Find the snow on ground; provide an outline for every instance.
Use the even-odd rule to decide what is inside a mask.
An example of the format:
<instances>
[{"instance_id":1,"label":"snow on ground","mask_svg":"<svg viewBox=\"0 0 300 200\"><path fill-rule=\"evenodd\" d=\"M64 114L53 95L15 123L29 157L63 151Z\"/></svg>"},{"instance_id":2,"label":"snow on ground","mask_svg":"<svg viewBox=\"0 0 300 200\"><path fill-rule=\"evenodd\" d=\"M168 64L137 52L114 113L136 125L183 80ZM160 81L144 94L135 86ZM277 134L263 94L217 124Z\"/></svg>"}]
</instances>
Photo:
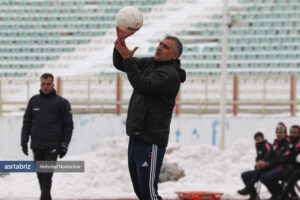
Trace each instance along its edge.
<instances>
[{"instance_id":1,"label":"snow on ground","mask_svg":"<svg viewBox=\"0 0 300 200\"><path fill-rule=\"evenodd\" d=\"M243 186L240 175L244 170L248 170L253 168L255 156L254 144L247 140L241 139L229 148L223 151L215 147L209 145L187 146L172 145L168 146L164 162L174 163L183 168L185 172L185 176L177 181L164 182L159 184L159 192L165 198L169 198L176 197L175 191L210 191L223 192L225 198L242 198L235 192ZM96 152L72 156L67 156L64 160L85 160L85 173L55 173L53 179L52 194L53 198L113 198L117 197L130 198L135 197L130 180L127 165L127 139L123 137L105 138L106 147ZM1 198L6 198L10 199L17 198L37 198L39 195L39 188L37 179L35 173L12 173L8 175L0 178ZM263 196L269 196L264 187L263 192Z\"/></svg>"}]
</instances>

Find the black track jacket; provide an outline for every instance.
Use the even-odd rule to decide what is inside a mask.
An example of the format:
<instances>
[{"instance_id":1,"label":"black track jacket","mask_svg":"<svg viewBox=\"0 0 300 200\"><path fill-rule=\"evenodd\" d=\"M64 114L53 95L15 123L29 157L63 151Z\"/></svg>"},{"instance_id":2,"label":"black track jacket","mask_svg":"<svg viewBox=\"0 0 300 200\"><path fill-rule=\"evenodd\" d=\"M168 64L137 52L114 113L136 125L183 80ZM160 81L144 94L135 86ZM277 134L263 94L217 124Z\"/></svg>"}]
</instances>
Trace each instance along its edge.
<instances>
[{"instance_id":1,"label":"black track jacket","mask_svg":"<svg viewBox=\"0 0 300 200\"><path fill-rule=\"evenodd\" d=\"M34 96L30 99L26 110L23 119L23 124L21 136L21 145L27 145L30 135L31 139L31 148L38 148L42 149L49 148L60 148L62 143L66 143L68 145L71 139L72 134L73 130L73 122L71 109L70 104L67 100L60 96L56 95L56 91L54 90L47 95L43 94L40 90L40 94Z\"/></svg>"},{"instance_id":2,"label":"black track jacket","mask_svg":"<svg viewBox=\"0 0 300 200\"><path fill-rule=\"evenodd\" d=\"M129 81L133 88L133 92L130 101L127 115L126 128L127 135L138 139L144 142L161 146L167 146L170 129L170 124L176 97L180 87L181 82L184 82L186 78L186 74L184 70L180 68L180 60L176 60L161 62L155 62L154 58L133 58L123 59L117 50L114 48L113 57L113 63L116 68L121 71L126 72Z\"/></svg>"},{"instance_id":3,"label":"black track jacket","mask_svg":"<svg viewBox=\"0 0 300 200\"><path fill-rule=\"evenodd\" d=\"M285 151L289 149L290 140L289 137L286 137L281 140L275 139L273 145L273 151L270 152L265 156L264 161L266 162L270 162L271 160L280 158L284 153Z\"/></svg>"},{"instance_id":4,"label":"black track jacket","mask_svg":"<svg viewBox=\"0 0 300 200\"><path fill-rule=\"evenodd\" d=\"M259 160L264 160L267 154L271 152L273 149L271 148L273 148L271 144L266 140L265 140L261 142L256 144L256 149L257 153L256 162L261 161Z\"/></svg>"}]
</instances>

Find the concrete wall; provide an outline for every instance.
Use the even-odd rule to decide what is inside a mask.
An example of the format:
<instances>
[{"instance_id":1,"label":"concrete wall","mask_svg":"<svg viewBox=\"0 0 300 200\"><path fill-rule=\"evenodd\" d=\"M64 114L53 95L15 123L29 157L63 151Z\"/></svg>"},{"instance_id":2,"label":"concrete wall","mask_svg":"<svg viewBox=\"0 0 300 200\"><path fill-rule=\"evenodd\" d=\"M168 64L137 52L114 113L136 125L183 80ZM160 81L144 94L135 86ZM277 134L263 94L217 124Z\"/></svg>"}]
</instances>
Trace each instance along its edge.
<instances>
[{"instance_id":1,"label":"concrete wall","mask_svg":"<svg viewBox=\"0 0 300 200\"><path fill-rule=\"evenodd\" d=\"M104 146L103 139L107 137L122 137L126 140L128 140L125 131L126 116L106 115L74 115L74 125L75 127L71 143L69 149L69 155L79 154L94 151ZM188 116L174 116L171 124L169 144L193 145L202 144L219 145L219 121L218 117L200 117L194 115ZM289 127L294 124L300 124L300 118L282 117L255 118L249 117L245 117L241 118L237 117L228 117L226 124L226 147L230 146L237 140L243 138L253 140L253 134L258 131L262 131L271 143L275 137L275 127L279 121L286 123L287 127ZM22 124L22 116L6 116L0 118L0 125L1 129L0 138L0 158L5 159L32 159L32 156L27 157L23 156L20 145L20 136Z\"/></svg>"}]
</instances>

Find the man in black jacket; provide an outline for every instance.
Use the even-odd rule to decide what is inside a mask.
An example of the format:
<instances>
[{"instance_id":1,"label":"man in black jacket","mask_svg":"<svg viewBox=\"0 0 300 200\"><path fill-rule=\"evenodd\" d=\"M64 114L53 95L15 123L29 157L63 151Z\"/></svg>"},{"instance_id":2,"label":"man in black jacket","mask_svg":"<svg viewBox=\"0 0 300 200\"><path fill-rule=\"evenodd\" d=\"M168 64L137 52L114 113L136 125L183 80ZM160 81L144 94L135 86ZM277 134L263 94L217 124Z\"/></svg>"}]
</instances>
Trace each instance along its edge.
<instances>
[{"instance_id":1,"label":"man in black jacket","mask_svg":"<svg viewBox=\"0 0 300 200\"><path fill-rule=\"evenodd\" d=\"M282 193L280 196L279 200L294 200L299 199L296 192L295 192L294 188L298 180L300 180L300 138L298 138L298 143L292 145L288 152L286 152L284 158L280 160L280 164L287 166L286 163L289 166L285 168L285 179L287 182L287 184ZM293 125L291 129L294 129L290 131L298 132L298 136L300 133L300 127L297 125Z\"/></svg>"},{"instance_id":2,"label":"man in black jacket","mask_svg":"<svg viewBox=\"0 0 300 200\"><path fill-rule=\"evenodd\" d=\"M59 154L60 159L67 153L67 149L71 139L73 128L73 122L70 104L67 100L57 95L54 88L53 75L48 73L46 73L41 76L41 87L40 94L34 96L30 99L24 115L21 137L21 143L22 149L25 155L28 155L28 148L27 144L30 136L31 140L31 144L30 146L33 151L35 161L56 161ZM50 193L53 173L37 173L38 178L41 191L41 200L51 200L51 195Z\"/></svg>"},{"instance_id":3,"label":"man in black jacket","mask_svg":"<svg viewBox=\"0 0 300 200\"><path fill-rule=\"evenodd\" d=\"M264 160L267 154L272 151L272 146L264 137L263 133L261 132L257 132L254 136L256 149L257 153L256 162L261 161L259 160Z\"/></svg>"},{"instance_id":4,"label":"man in black jacket","mask_svg":"<svg viewBox=\"0 0 300 200\"><path fill-rule=\"evenodd\" d=\"M125 39L130 35L122 31L117 27L118 38L115 42L115 48L113 54L113 63L116 68L121 71L126 72L128 79L134 90L131 97L128 110L126 125L126 131L128 136L130 136L128 152L128 162L131 179L133 184L134 190L139 199L144 200L157 199L161 199L157 191L157 186L159 173L162 163L168 141L170 124L176 97L180 87L181 82L185 81L186 75L184 70L180 68L180 60L178 59L182 52L182 44L176 37L168 36L160 42L156 50L155 57L145 58L134 58L133 55L137 47L130 51L126 46Z\"/></svg>"},{"instance_id":5,"label":"man in black jacket","mask_svg":"<svg viewBox=\"0 0 300 200\"><path fill-rule=\"evenodd\" d=\"M246 186L246 187L238 191L238 193L242 195L246 195L250 194L250 196L249 200L256 200L257 195L255 190L254 187L255 182L259 179L260 171L259 171L256 169L248 171L244 172L243 172L241 176L243 181ZM264 139L264 136L262 132L257 132L254 136L256 150L257 152L256 162L260 161L265 159L266 155L272 151L272 146L268 141Z\"/></svg>"}]
</instances>

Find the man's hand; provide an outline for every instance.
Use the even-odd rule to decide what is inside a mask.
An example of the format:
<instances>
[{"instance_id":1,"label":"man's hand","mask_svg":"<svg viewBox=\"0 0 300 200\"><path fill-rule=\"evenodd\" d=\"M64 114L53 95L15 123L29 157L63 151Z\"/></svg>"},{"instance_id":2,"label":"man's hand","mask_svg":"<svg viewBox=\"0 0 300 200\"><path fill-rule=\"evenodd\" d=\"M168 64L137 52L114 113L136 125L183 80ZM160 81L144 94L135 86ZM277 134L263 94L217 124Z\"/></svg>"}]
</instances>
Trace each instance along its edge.
<instances>
[{"instance_id":1,"label":"man's hand","mask_svg":"<svg viewBox=\"0 0 300 200\"><path fill-rule=\"evenodd\" d=\"M117 39L115 42L115 47L117 50L121 55L124 59L132 57L137 49L139 48L137 47L136 46L133 50L129 50L127 47L124 39Z\"/></svg>"},{"instance_id":2,"label":"man's hand","mask_svg":"<svg viewBox=\"0 0 300 200\"><path fill-rule=\"evenodd\" d=\"M125 39L130 36L134 34L136 32L126 32L122 30L118 27L116 27L117 36L119 40L121 40Z\"/></svg>"},{"instance_id":3,"label":"man's hand","mask_svg":"<svg viewBox=\"0 0 300 200\"><path fill-rule=\"evenodd\" d=\"M256 164L256 168L259 170L266 167L266 163L263 161L258 161Z\"/></svg>"},{"instance_id":4,"label":"man's hand","mask_svg":"<svg viewBox=\"0 0 300 200\"><path fill-rule=\"evenodd\" d=\"M22 145L22 150L25 155L28 156L28 148L27 143L26 145Z\"/></svg>"},{"instance_id":5,"label":"man's hand","mask_svg":"<svg viewBox=\"0 0 300 200\"><path fill-rule=\"evenodd\" d=\"M68 145L66 143L62 143L62 145L60 149L59 148L59 152L58 155L59 153L59 158L63 158L66 154L68 149Z\"/></svg>"}]
</instances>

